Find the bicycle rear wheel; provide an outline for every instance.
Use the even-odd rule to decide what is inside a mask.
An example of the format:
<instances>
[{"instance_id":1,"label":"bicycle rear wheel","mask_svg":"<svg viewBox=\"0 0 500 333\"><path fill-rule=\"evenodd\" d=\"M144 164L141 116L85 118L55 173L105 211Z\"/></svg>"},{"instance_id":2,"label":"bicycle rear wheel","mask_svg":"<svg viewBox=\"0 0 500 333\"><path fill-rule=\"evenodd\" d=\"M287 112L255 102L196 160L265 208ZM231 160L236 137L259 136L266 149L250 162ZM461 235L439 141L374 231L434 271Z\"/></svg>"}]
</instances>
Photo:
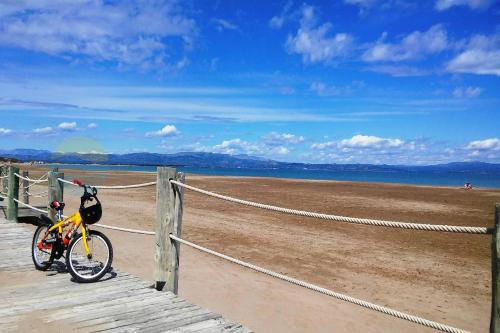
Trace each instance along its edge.
<instances>
[{"instance_id":1,"label":"bicycle rear wheel","mask_svg":"<svg viewBox=\"0 0 500 333\"><path fill-rule=\"evenodd\" d=\"M52 237L48 233L49 226L42 225L37 227L35 231L32 243L32 259L36 269L43 271L47 270L52 264L54 260L55 252L55 243L50 243L48 244L42 241Z\"/></svg>"},{"instance_id":2,"label":"bicycle rear wheel","mask_svg":"<svg viewBox=\"0 0 500 333\"><path fill-rule=\"evenodd\" d=\"M113 251L111 243L105 235L98 231L90 230L87 235L87 243L92 257L88 258L84 247L82 234L78 235L70 243L66 255L66 265L68 270L74 279L79 282L93 282L97 281L108 272L111 266L113 257Z\"/></svg>"}]
</instances>

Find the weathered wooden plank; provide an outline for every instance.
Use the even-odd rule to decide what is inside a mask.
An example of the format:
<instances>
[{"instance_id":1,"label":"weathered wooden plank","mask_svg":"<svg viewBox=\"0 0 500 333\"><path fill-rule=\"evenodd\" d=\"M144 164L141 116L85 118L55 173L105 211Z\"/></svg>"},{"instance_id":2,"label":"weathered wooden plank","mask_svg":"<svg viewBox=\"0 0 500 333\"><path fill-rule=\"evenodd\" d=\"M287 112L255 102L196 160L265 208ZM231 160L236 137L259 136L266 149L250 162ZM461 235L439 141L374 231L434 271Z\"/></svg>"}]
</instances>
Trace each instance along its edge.
<instances>
[{"instance_id":1,"label":"weathered wooden plank","mask_svg":"<svg viewBox=\"0 0 500 333\"><path fill-rule=\"evenodd\" d=\"M174 188L169 180L176 178L176 168L158 167L157 170L156 216L155 231L155 268L154 272L155 276L156 289L169 291L177 293L177 280L178 266L176 250L175 246L169 237L169 233L174 233L177 218L175 215L175 193Z\"/></svg>"},{"instance_id":2,"label":"weathered wooden plank","mask_svg":"<svg viewBox=\"0 0 500 333\"><path fill-rule=\"evenodd\" d=\"M72 282L68 273L58 273L56 269L61 269L62 262L58 261L53 265L58 268L49 272L39 272L44 283L28 283L22 286L10 285L0 285L0 331L19 331L19 323L24 320L26 315L35 311L43 314L42 321L56 323L62 321L70 322L74 331L87 331L148 332L162 331L189 332L198 329L211 329L218 332L234 331L232 322L228 322L219 315L189 303L170 292L158 291L147 282L127 273L117 272L115 277L89 284L81 284ZM17 272L34 270L31 258L31 245L32 231L21 224L7 223L0 217L0 272L8 271ZM178 214L178 207L173 210Z\"/></svg>"},{"instance_id":3,"label":"weathered wooden plank","mask_svg":"<svg viewBox=\"0 0 500 333\"><path fill-rule=\"evenodd\" d=\"M14 166L10 166L8 170L9 170L8 177L7 207L7 211L6 218L10 221L17 222L18 216L18 203L13 200L19 198L19 178L15 176L16 173L19 174L19 168Z\"/></svg>"},{"instance_id":4,"label":"weathered wooden plank","mask_svg":"<svg viewBox=\"0 0 500 333\"><path fill-rule=\"evenodd\" d=\"M491 262L492 272L492 303L491 310L490 333L500 333L500 274L499 276L500 268L500 203L497 203L495 209L495 217L494 224L495 228L492 236L491 243L491 256L492 264Z\"/></svg>"},{"instance_id":5,"label":"weathered wooden plank","mask_svg":"<svg viewBox=\"0 0 500 333\"><path fill-rule=\"evenodd\" d=\"M29 193L28 195L29 189L29 181L25 179L23 179L22 182L22 186L23 192L22 190L23 196L23 202L27 204L29 204ZM29 172L27 171L23 171L21 175L25 178L29 178Z\"/></svg>"},{"instance_id":6,"label":"weathered wooden plank","mask_svg":"<svg viewBox=\"0 0 500 333\"><path fill-rule=\"evenodd\" d=\"M56 171L52 171L48 173L48 201L47 206L48 212L48 216L54 223L57 220L56 215L56 210L51 208L50 205L53 201L58 201L63 202L63 194L64 190L63 183L57 180L59 178L64 179L64 173Z\"/></svg>"}]
</instances>

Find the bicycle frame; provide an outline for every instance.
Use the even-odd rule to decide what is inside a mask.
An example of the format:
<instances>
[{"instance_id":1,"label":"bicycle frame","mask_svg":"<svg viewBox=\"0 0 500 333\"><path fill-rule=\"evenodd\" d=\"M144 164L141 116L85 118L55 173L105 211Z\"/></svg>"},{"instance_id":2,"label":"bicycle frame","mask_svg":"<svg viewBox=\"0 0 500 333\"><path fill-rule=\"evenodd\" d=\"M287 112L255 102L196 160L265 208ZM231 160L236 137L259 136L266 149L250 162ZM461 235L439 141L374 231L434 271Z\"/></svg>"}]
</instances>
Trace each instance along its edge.
<instances>
[{"instance_id":1,"label":"bicycle frame","mask_svg":"<svg viewBox=\"0 0 500 333\"><path fill-rule=\"evenodd\" d=\"M63 241L65 246L69 245L69 240L68 236L73 232L77 230L82 225L82 235L84 247L87 257L91 256L90 250L88 246L87 239L87 229L85 224L79 212L77 212L72 215L63 219L59 219L59 222L58 222L48 229L48 233L52 232L56 230L62 236L64 228L71 224L71 226L66 233L65 237L63 237Z\"/></svg>"}]
</instances>

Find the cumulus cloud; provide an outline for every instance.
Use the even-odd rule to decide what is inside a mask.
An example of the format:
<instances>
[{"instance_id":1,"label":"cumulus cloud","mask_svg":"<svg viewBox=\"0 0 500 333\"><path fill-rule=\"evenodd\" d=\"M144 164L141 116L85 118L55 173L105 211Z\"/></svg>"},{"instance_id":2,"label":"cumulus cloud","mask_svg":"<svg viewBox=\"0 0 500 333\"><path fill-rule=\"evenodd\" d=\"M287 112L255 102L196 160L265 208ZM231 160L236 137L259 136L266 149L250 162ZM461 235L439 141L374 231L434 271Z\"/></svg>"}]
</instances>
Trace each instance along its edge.
<instances>
[{"instance_id":1,"label":"cumulus cloud","mask_svg":"<svg viewBox=\"0 0 500 333\"><path fill-rule=\"evenodd\" d=\"M174 136L180 134L180 133L177 128L173 125L167 125L157 131L148 132L146 133L146 137L165 137Z\"/></svg>"},{"instance_id":2,"label":"cumulus cloud","mask_svg":"<svg viewBox=\"0 0 500 333\"><path fill-rule=\"evenodd\" d=\"M344 139L340 141L339 146L341 148L368 148L372 149L389 148L401 147L405 142L399 139L383 138L375 136L356 135L349 139Z\"/></svg>"},{"instance_id":3,"label":"cumulus cloud","mask_svg":"<svg viewBox=\"0 0 500 333\"><path fill-rule=\"evenodd\" d=\"M0 135L6 135L12 133L12 130L7 128L1 128L0 126Z\"/></svg>"},{"instance_id":4,"label":"cumulus cloud","mask_svg":"<svg viewBox=\"0 0 500 333\"><path fill-rule=\"evenodd\" d=\"M437 0L435 4L435 8L439 11L443 11L455 6L467 6L472 9L485 9L489 7L493 2L493 0Z\"/></svg>"},{"instance_id":5,"label":"cumulus cloud","mask_svg":"<svg viewBox=\"0 0 500 333\"><path fill-rule=\"evenodd\" d=\"M94 129L98 127L98 126L97 124L92 122L93 123L91 123L86 126L90 129Z\"/></svg>"},{"instance_id":6,"label":"cumulus cloud","mask_svg":"<svg viewBox=\"0 0 500 333\"><path fill-rule=\"evenodd\" d=\"M399 61L419 59L427 55L441 52L449 46L447 34L442 25L438 24L423 32L419 31L415 31L405 37L398 43L389 43L385 41L387 38L387 33L384 33L379 40L369 47L363 54L362 59L367 62L386 61L391 61L395 62Z\"/></svg>"},{"instance_id":7,"label":"cumulus cloud","mask_svg":"<svg viewBox=\"0 0 500 333\"><path fill-rule=\"evenodd\" d=\"M77 124L76 122L63 122L58 125L58 129L65 131L72 131L76 130Z\"/></svg>"},{"instance_id":8,"label":"cumulus cloud","mask_svg":"<svg viewBox=\"0 0 500 333\"><path fill-rule=\"evenodd\" d=\"M212 147L211 151L215 152L234 155L235 154L261 154L261 148L257 144L246 141L239 138L234 138L236 139L224 140L223 142Z\"/></svg>"},{"instance_id":9,"label":"cumulus cloud","mask_svg":"<svg viewBox=\"0 0 500 333\"><path fill-rule=\"evenodd\" d=\"M264 144L271 146L291 145L295 145L303 142L306 139L302 136L298 136L293 134L287 133L281 133L271 132L263 137L263 140Z\"/></svg>"},{"instance_id":10,"label":"cumulus cloud","mask_svg":"<svg viewBox=\"0 0 500 333\"><path fill-rule=\"evenodd\" d=\"M50 134L54 133L54 129L51 127L44 127L40 128L36 128L32 131L36 134Z\"/></svg>"},{"instance_id":11,"label":"cumulus cloud","mask_svg":"<svg viewBox=\"0 0 500 333\"><path fill-rule=\"evenodd\" d=\"M477 97L481 94L482 90L480 87L458 87L453 90L453 96L457 98L472 98Z\"/></svg>"},{"instance_id":12,"label":"cumulus cloud","mask_svg":"<svg viewBox=\"0 0 500 333\"><path fill-rule=\"evenodd\" d=\"M10 1L1 5L0 16L0 45L21 48L74 60L99 61L111 61L121 65L138 66L142 69L157 68L165 65L167 54L167 39L180 39L186 45L190 44L196 30L194 21L185 16L175 1L156 1L146 2L138 0L129 2L81 1L70 1L56 0L54 1Z\"/></svg>"},{"instance_id":13,"label":"cumulus cloud","mask_svg":"<svg viewBox=\"0 0 500 333\"><path fill-rule=\"evenodd\" d=\"M446 68L449 72L460 73L485 74L500 76L500 35L499 33L490 36L478 35L473 36L470 40L466 42L464 49L456 56L452 60L447 63Z\"/></svg>"},{"instance_id":14,"label":"cumulus cloud","mask_svg":"<svg viewBox=\"0 0 500 333\"><path fill-rule=\"evenodd\" d=\"M468 143L465 147L466 149L473 150L489 150L500 151L500 139L496 138L488 138L490 139L472 141Z\"/></svg>"},{"instance_id":15,"label":"cumulus cloud","mask_svg":"<svg viewBox=\"0 0 500 333\"><path fill-rule=\"evenodd\" d=\"M301 55L304 63L331 62L338 58L344 57L351 49L353 42L352 36L346 33L331 33L332 27L332 23L325 23L318 26L317 19L314 7L305 5L302 9L302 16L300 20L300 26L295 35L290 35L286 42L286 48L289 53Z\"/></svg>"}]
</instances>

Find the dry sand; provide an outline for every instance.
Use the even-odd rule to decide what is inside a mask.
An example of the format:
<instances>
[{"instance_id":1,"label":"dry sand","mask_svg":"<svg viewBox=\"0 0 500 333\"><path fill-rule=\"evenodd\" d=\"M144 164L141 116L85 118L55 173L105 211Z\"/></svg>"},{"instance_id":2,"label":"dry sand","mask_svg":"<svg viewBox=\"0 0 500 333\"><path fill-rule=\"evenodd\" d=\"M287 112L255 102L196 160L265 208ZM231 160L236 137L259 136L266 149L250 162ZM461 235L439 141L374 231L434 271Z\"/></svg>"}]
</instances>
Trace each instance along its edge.
<instances>
[{"instance_id":1,"label":"dry sand","mask_svg":"<svg viewBox=\"0 0 500 333\"><path fill-rule=\"evenodd\" d=\"M489 326L490 308L490 236L416 231L346 224L281 214L233 204L186 191L182 238L252 263L355 297L475 332L486 332ZM182 246L180 273L180 295L188 300L241 323L258 332L431 332L429 329L343 302L251 271ZM500 190L476 189L469 191L454 188L366 183L186 175L188 184L249 200L293 208L342 215L425 223L482 226L492 226L495 201L500 203ZM155 211L154 187L122 191L100 190L100 197L104 207L102 223L153 231ZM105 230L112 240L115 252L114 267L153 280L153 237ZM135 172L87 172L65 169L67 179L77 176L92 184L130 184L154 180L156 174ZM66 190L67 213L77 207L78 189Z\"/></svg>"}]
</instances>

